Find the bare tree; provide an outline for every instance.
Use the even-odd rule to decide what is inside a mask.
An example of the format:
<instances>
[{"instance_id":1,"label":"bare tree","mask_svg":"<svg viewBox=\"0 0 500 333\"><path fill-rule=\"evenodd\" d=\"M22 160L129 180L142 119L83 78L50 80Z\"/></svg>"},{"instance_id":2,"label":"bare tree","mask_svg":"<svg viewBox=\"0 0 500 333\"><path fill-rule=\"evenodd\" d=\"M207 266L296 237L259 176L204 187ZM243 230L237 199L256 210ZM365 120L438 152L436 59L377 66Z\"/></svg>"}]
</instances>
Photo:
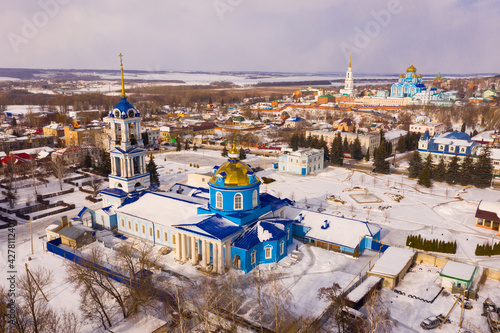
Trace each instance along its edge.
<instances>
[{"instance_id":1,"label":"bare tree","mask_svg":"<svg viewBox=\"0 0 500 333\"><path fill-rule=\"evenodd\" d=\"M269 313L272 317L273 325L273 330L277 332L289 332L297 330L298 322L297 318L292 311L292 306L293 296L289 290L285 287L281 281L282 279L282 275L274 272L269 272L266 277L267 282L264 286L264 292L262 295L264 313Z\"/></svg>"},{"instance_id":2,"label":"bare tree","mask_svg":"<svg viewBox=\"0 0 500 333\"><path fill-rule=\"evenodd\" d=\"M129 276L130 282L128 289L127 301L126 305L128 314L134 314L152 305L154 298L154 290L150 278L149 271L157 266L159 258L157 254L153 252L153 248L144 244L137 246L133 243L127 243L123 242L117 249L115 258L118 265L118 269L124 274Z\"/></svg>"},{"instance_id":3,"label":"bare tree","mask_svg":"<svg viewBox=\"0 0 500 333\"><path fill-rule=\"evenodd\" d=\"M51 164L52 171L54 175L58 180L60 185L60 189L62 192L62 188L63 178L68 171L68 169L66 163L62 157L57 156L51 163Z\"/></svg>"},{"instance_id":4,"label":"bare tree","mask_svg":"<svg viewBox=\"0 0 500 333\"><path fill-rule=\"evenodd\" d=\"M36 176L37 160L37 156L39 151L37 150L35 154L36 155L31 155L29 161L28 160L28 165L29 171L32 177L33 184L35 195L37 195Z\"/></svg>"},{"instance_id":5,"label":"bare tree","mask_svg":"<svg viewBox=\"0 0 500 333\"><path fill-rule=\"evenodd\" d=\"M80 295L80 308L85 319L88 319L92 321L99 321L105 330L106 329L113 325L109 314L108 314L111 308L106 299L104 290L96 284L94 284L93 275L88 270L93 268L91 264L83 266L75 262L70 261L66 266L66 270L67 276L66 281L72 283L75 291L78 291ZM92 249L91 255L96 254L94 249Z\"/></svg>"},{"instance_id":6,"label":"bare tree","mask_svg":"<svg viewBox=\"0 0 500 333\"><path fill-rule=\"evenodd\" d=\"M37 333L45 331L49 323L53 318L54 314L48 306L47 293L47 288L52 280L52 272L42 267L38 267L31 270L27 269L27 273L21 276L18 281L18 293L19 297L22 301L23 312L28 315L29 321L28 327L32 327L33 332Z\"/></svg>"},{"instance_id":7,"label":"bare tree","mask_svg":"<svg viewBox=\"0 0 500 333\"><path fill-rule=\"evenodd\" d=\"M342 290L339 284L333 283L332 287L323 287L318 290L317 298L325 300L331 302L334 310L333 317L339 333L348 332L351 325L351 321L347 313L347 307L345 297L342 293Z\"/></svg>"},{"instance_id":8,"label":"bare tree","mask_svg":"<svg viewBox=\"0 0 500 333\"><path fill-rule=\"evenodd\" d=\"M91 188L93 192L93 197L96 197L103 184L103 179L100 177L96 176L92 176L91 181L90 179L89 185Z\"/></svg>"},{"instance_id":9,"label":"bare tree","mask_svg":"<svg viewBox=\"0 0 500 333\"><path fill-rule=\"evenodd\" d=\"M368 332L391 332L394 327L396 326L390 316L390 311L386 303L381 300L380 293L374 289L370 294L364 308L366 311L366 315L365 326Z\"/></svg>"}]
</instances>

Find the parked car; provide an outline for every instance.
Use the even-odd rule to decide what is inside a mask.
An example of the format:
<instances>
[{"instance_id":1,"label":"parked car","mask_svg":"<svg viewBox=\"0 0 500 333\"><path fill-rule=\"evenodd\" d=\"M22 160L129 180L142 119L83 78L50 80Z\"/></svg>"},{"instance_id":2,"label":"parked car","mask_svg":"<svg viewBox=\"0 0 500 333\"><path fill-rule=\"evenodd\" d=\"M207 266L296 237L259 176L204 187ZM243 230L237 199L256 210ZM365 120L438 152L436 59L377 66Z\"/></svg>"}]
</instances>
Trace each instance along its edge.
<instances>
[{"instance_id":1,"label":"parked car","mask_svg":"<svg viewBox=\"0 0 500 333\"><path fill-rule=\"evenodd\" d=\"M436 328L441 325L442 321L443 322L445 318L445 316L441 314L437 316L434 315L427 318L422 321L420 325L423 329L428 330ZM449 323L452 322L448 319L447 318L445 323Z\"/></svg>"},{"instance_id":2,"label":"parked car","mask_svg":"<svg viewBox=\"0 0 500 333\"><path fill-rule=\"evenodd\" d=\"M496 312L488 312L487 317L488 327L489 325L490 331L492 333L500 333L500 315Z\"/></svg>"}]
</instances>

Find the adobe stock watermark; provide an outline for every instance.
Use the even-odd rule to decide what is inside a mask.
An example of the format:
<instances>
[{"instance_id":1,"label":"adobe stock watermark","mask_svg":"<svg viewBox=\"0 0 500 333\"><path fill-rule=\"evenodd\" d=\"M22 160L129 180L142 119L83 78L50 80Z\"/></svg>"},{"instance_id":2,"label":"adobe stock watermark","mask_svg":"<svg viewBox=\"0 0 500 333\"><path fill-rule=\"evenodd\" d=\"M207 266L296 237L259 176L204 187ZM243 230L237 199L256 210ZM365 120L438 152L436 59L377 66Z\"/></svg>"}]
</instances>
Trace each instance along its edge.
<instances>
[{"instance_id":1,"label":"adobe stock watermark","mask_svg":"<svg viewBox=\"0 0 500 333\"><path fill-rule=\"evenodd\" d=\"M371 43L372 39L376 37L381 33L382 29L386 27L391 23L393 16L403 12L403 7L400 2L400 0L390 0L387 5L387 9L383 9L378 11L371 10L370 14L373 19L367 22L362 29L359 27L354 27L354 36L350 43L341 42L340 47L347 61L351 53L355 53L358 54Z\"/></svg>"},{"instance_id":2,"label":"adobe stock watermark","mask_svg":"<svg viewBox=\"0 0 500 333\"><path fill-rule=\"evenodd\" d=\"M38 4L41 10L34 13L30 19L27 17L22 17L22 26L19 33L13 32L12 31L7 34L8 39L14 52L17 53L20 51L20 46L26 44L38 35L39 31L49 23L51 18L54 18L60 11L61 5L66 5L73 0L39 0Z\"/></svg>"},{"instance_id":3,"label":"adobe stock watermark","mask_svg":"<svg viewBox=\"0 0 500 333\"><path fill-rule=\"evenodd\" d=\"M213 6L218 16L221 21L224 21L226 13L233 12L235 8L241 4L244 0L214 0L213 2Z\"/></svg>"}]
</instances>

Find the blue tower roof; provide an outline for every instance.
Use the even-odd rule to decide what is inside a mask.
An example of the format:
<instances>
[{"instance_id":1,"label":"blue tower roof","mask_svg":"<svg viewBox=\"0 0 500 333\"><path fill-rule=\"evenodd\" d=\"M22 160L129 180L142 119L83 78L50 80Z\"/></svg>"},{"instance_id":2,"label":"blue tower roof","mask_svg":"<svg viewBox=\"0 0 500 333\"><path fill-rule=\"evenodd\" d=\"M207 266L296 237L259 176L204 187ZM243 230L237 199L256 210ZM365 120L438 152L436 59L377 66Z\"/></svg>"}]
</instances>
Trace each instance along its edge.
<instances>
[{"instance_id":1,"label":"blue tower roof","mask_svg":"<svg viewBox=\"0 0 500 333\"><path fill-rule=\"evenodd\" d=\"M127 97L121 97L121 100L109 114L110 117L115 117L116 110L120 110L120 118L123 119L129 118L128 114L129 110L133 110L134 112L134 117L140 117L140 113L132 104L127 101Z\"/></svg>"}]
</instances>

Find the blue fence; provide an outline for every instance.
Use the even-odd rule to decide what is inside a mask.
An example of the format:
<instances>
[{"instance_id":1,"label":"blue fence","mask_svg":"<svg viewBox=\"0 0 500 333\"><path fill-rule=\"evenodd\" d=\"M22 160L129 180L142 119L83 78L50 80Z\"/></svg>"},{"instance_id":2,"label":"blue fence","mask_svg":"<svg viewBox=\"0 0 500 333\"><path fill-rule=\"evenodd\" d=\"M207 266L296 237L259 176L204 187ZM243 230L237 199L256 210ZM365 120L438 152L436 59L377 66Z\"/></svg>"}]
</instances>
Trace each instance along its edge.
<instances>
[{"instance_id":1,"label":"blue fence","mask_svg":"<svg viewBox=\"0 0 500 333\"><path fill-rule=\"evenodd\" d=\"M370 248L375 251L385 252L389 246L389 245L384 244L376 240L371 240L371 244Z\"/></svg>"},{"instance_id":2,"label":"blue fence","mask_svg":"<svg viewBox=\"0 0 500 333\"><path fill-rule=\"evenodd\" d=\"M134 282L128 277L122 274L113 271L101 265L96 264L89 261L79 256L72 252L63 249L58 246L61 244L61 238L58 238L47 242L47 250L64 258L72 261L82 266L88 267L93 269L97 271L97 272L125 285L130 286L134 283L138 283L139 282ZM139 272L135 274L145 274L149 275L150 271L149 273L145 272Z\"/></svg>"}]
</instances>

